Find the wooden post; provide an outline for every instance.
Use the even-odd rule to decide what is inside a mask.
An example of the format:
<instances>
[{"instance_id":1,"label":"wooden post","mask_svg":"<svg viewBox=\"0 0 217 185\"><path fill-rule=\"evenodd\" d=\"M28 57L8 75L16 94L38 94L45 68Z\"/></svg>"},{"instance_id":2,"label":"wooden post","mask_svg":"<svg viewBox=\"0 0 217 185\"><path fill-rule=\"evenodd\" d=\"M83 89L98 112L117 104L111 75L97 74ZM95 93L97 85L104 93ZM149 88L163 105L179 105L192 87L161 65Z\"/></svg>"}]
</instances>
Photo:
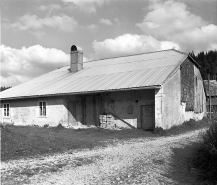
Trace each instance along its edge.
<instances>
[{"instance_id":1,"label":"wooden post","mask_svg":"<svg viewBox=\"0 0 217 185\"><path fill-rule=\"evenodd\" d=\"M208 84L209 98L209 112L210 122L211 120L211 100L210 87L210 75L208 72Z\"/></svg>"}]
</instances>

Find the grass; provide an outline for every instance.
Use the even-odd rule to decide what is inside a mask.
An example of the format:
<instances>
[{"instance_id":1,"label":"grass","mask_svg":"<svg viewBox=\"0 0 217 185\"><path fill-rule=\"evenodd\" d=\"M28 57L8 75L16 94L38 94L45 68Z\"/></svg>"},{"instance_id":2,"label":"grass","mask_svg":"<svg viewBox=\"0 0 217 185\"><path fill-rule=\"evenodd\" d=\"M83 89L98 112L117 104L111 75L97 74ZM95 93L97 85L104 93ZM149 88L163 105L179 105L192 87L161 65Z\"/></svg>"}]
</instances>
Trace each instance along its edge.
<instances>
[{"instance_id":1,"label":"grass","mask_svg":"<svg viewBox=\"0 0 217 185\"><path fill-rule=\"evenodd\" d=\"M181 125L174 126L169 129L165 130L164 130L161 128L156 128L154 132L155 133L160 134L164 136L178 135L179 134L187 133L187 132L199 129L206 128L209 126L208 118L204 117L203 119L199 121L194 121L196 120L190 119L190 120L185 122Z\"/></svg>"},{"instance_id":2,"label":"grass","mask_svg":"<svg viewBox=\"0 0 217 185\"><path fill-rule=\"evenodd\" d=\"M72 130L74 129L54 128L31 127L29 126L9 126L6 131L1 133L1 157L2 161L4 161L12 159L16 159L24 157L28 157L48 154L59 153L71 150L72 151L76 149L90 149L99 146L105 146L109 143L114 142L117 140L137 138L144 137L153 137L153 134L150 132L145 132L139 129L133 130L128 129L126 130L108 130L97 128L84 129Z\"/></svg>"},{"instance_id":3,"label":"grass","mask_svg":"<svg viewBox=\"0 0 217 185\"><path fill-rule=\"evenodd\" d=\"M29 126L8 126L6 130L1 133L1 160L5 161L13 159L17 159L27 157L33 157L43 155L48 155L56 153L68 152L72 152L77 149L91 149L98 146L105 147L110 143L114 143L118 140L124 140L140 138L154 137L174 135L180 134L192 130L196 130L202 128L207 127L206 121L202 120L197 122L190 120L192 121L187 122L182 125L174 127L168 130L159 129L153 133L154 132L146 132L142 130L138 129L113 130L109 130L97 128L81 129L76 130L70 129L58 128L60 127L54 128L33 127Z\"/></svg>"},{"instance_id":4,"label":"grass","mask_svg":"<svg viewBox=\"0 0 217 185\"><path fill-rule=\"evenodd\" d=\"M195 150L193 154L192 161L192 166L197 169L197 176L201 179L207 182L209 183L207 184L217 184L217 119L216 115L213 119L211 124L209 128L202 136L202 140L199 144L199 145Z\"/></svg>"}]
</instances>

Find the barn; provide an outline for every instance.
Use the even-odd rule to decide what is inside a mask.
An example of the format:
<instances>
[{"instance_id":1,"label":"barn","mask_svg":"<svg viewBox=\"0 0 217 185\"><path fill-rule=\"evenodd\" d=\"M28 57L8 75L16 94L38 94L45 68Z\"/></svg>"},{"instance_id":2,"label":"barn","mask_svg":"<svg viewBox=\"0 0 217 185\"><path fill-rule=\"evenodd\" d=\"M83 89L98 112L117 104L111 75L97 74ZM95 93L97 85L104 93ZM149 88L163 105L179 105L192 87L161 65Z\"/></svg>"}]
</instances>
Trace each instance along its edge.
<instances>
[{"instance_id":1,"label":"barn","mask_svg":"<svg viewBox=\"0 0 217 185\"><path fill-rule=\"evenodd\" d=\"M57 126L59 123L66 127L70 128L94 125L97 126L113 126L119 128L139 128L145 130L152 130L158 127L168 129L175 125L179 125L190 119L201 120L206 114L206 100L202 77L199 70L200 66L187 54L173 49L105 59L83 62L83 52L78 50L74 44L71 48L69 65L58 69L36 78L27 82L4 91L0 93L1 103L1 122L18 125L37 125L42 126L46 124L50 126Z\"/></svg>"}]
</instances>

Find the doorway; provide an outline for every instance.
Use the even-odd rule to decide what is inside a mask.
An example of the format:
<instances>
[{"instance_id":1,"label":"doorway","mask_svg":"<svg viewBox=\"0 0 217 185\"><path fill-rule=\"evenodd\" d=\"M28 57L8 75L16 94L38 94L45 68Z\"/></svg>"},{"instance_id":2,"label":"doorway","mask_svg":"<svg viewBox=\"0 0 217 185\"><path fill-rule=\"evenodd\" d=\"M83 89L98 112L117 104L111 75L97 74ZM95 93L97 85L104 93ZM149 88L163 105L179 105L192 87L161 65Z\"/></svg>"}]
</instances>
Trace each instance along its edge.
<instances>
[{"instance_id":1,"label":"doorway","mask_svg":"<svg viewBox=\"0 0 217 185\"><path fill-rule=\"evenodd\" d=\"M149 104L151 105L142 105L141 108L141 125L143 130L149 130L153 131L155 127L155 108L154 104Z\"/></svg>"}]
</instances>

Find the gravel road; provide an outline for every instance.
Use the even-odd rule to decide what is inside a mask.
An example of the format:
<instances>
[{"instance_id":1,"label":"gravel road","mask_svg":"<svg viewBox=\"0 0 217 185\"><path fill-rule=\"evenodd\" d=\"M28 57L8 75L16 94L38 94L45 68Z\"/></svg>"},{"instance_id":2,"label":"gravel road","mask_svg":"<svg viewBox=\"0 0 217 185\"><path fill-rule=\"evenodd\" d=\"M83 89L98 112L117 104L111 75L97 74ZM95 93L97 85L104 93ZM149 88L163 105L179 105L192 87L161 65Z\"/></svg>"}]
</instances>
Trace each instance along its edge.
<instances>
[{"instance_id":1,"label":"gravel road","mask_svg":"<svg viewBox=\"0 0 217 185\"><path fill-rule=\"evenodd\" d=\"M201 138L197 135L204 130L199 130L176 136L152 138L134 139L127 141L119 141L114 145L110 145L105 148L100 148L92 150L84 150L44 157L22 160L17 160L6 162L2 162L2 184L28 184L49 185L53 184L62 185L90 185L131 184L147 184L151 185L164 184L181 184L185 185L192 184L196 184L193 169L188 169L188 163L185 156L191 152L192 145Z\"/></svg>"}]
</instances>

